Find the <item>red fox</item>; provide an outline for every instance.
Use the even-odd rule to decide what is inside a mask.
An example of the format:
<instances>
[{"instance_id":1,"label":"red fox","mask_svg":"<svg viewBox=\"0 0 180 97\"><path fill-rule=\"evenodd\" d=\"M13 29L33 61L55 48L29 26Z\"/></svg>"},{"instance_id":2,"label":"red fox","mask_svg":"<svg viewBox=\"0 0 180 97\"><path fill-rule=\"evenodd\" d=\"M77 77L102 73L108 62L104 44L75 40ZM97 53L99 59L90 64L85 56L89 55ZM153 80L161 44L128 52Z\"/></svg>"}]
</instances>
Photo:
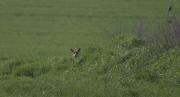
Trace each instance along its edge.
<instances>
[{"instance_id":1,"label":"red fox","mask_svg":"<svg viewBox=\"0 0 180 97\"><path fill-rule=\"evenodd\" d=\"M72 49L71 47L70 51L72 52L74 58L77 58L79 55L81 48L76 49Z\"/></svg>"}]
</instances>

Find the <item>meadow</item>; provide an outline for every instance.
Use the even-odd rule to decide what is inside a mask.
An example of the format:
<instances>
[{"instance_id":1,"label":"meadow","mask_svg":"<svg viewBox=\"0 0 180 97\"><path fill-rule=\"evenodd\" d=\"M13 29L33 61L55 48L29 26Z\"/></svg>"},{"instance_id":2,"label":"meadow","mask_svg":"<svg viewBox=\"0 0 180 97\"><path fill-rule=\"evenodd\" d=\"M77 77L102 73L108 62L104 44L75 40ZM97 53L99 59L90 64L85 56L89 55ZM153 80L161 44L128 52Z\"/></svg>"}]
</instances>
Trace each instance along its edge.
<instances>
[{"instance_id":1,"label":"meadow","mask_svg":"<svg viewBox=\"0 0 180 97\"><path fill-rule=\"evenodd\" d=\"M179 45L168 49L164 49L156 47L147 46L144 41L128 33L137 30L136 26L140 23L143 23L148 26L151 32L158 32L155 27L161 24L167 23L167 10L170 4L173 5L173 12L178 18L180 15L180 0L174 0L171 1L167 0L87 0L31 0L27 1L21 0L1 0L0 3L0 97L179 97L180 95L180 52ZM82 48L80 58L72 61L72 55L69 48Z\"/></svg>"}]
</instances>

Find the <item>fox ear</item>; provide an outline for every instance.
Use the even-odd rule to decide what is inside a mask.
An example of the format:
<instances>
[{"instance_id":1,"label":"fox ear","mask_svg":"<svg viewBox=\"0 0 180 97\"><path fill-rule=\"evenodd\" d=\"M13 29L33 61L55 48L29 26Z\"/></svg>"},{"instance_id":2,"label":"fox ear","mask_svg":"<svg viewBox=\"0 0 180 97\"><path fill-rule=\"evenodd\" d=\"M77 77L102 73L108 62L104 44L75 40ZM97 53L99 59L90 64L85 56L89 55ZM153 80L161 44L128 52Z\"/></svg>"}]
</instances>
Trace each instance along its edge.
<instances>
[{"instance_id":1,"label":"fox ear","mask_svg":"<svg viewBox=\"0 0 180 97\"><path fill-rule=\"evenodd\" d=\"M82 48L78 48L77 52L78 50L78 53L81 49Z\"/></svg>"},{"instance_id":2,"label":"fox ear","mask_svg":"<svg viewBox=\"0 0 180 97\"><path fill-rule=\"evenodd\" d=\"M74 53L74 51L71 47L70 51L73 53Z\"/></svg>"}]
</instances>

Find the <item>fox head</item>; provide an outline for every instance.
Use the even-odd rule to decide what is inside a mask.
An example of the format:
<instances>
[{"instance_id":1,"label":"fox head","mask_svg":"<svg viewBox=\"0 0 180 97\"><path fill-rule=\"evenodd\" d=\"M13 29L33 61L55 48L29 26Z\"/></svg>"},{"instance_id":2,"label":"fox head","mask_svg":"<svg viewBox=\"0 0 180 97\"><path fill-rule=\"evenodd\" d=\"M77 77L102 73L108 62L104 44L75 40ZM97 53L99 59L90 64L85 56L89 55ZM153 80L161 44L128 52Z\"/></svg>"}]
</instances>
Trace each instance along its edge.
<instances>
[{"instance_id":1,"label":"fox head","mask_svg":"<svg viewBox=\"0 0 180 97\"><path fill-rule=\"evenodd\" d=\"M76 56L77 58L80 52L81 48L73 49L71 47L70 51L72 52L74 58L75 57L76 59Z\"/></svg>"}]
</instances>

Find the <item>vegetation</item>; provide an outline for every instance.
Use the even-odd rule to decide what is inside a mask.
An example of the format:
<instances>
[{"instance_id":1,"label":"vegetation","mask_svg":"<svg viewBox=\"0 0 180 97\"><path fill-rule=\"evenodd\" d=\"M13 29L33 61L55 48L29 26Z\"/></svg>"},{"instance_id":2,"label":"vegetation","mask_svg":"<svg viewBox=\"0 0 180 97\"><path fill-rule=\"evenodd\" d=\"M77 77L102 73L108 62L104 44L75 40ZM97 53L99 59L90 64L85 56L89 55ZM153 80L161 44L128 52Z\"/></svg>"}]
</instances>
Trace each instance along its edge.
<instances>
[{"instance_id":1,"label":"vegetation","mask_svg":"<svg viewBox=\"0 0 180 97\"><path fill-rule=\"evenodd\" d=\"M170 18L171 22L170 24L167 14L169 4L163 0L150 0L148 1L140 0L115 0L59 0L49 1L51 0L21 1L16 1L7 0L5 1L0 1L1 8L0 9L0 54L0 97L180 97L180 39L179 41L180 30L179 25L180 23L177 17L179 17L179 0L174 0L173 3L172 12L176 13L176 17ZM80 55L79 57L72 59L70 49L74 47L81 48Z\"/></svg>"},{"instance_id":2,"label":"vegetation","mask_svg":"<svg viewBox=\"0 0 180 97\"><path fill-rule=\"evenodd\" d=\"M180 52L179 48L173 48L166 50L150 48L151 47L144 46L143 42L137 39L130 35L120 35L112 40L112 44L106 48L89 48L76 60L66 59L62 59L57 57L49 58L45 61L39 60L27 61L23 63L22 61L12 61L6 60L5 64L1 64L1 78L0 82L1 88L0 87L1 96L6 97L61 97L59 96L68 97L81 97L85 96L90 97L98 97L96 96L110 97L169 97L167 96L179 97L180 83Z\"/></svg>"}]
</instances>

